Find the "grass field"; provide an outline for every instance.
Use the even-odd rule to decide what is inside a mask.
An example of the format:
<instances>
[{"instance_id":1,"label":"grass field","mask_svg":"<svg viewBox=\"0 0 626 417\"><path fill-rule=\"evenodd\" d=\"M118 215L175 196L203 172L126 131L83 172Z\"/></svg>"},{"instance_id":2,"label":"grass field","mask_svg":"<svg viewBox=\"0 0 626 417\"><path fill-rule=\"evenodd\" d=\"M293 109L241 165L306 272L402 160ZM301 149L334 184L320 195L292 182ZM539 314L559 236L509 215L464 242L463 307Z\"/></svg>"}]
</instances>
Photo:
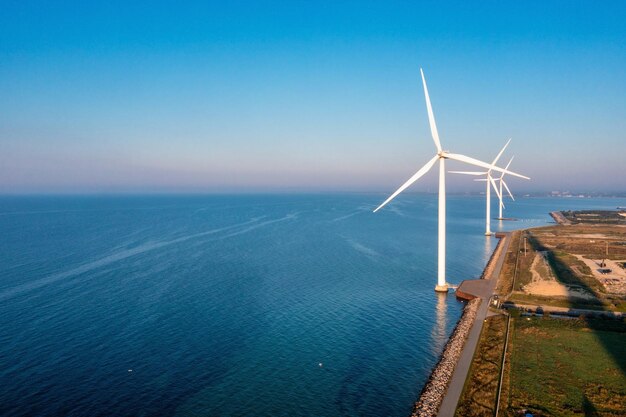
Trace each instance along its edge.
<instances>
[{"instance_id":1,"label":"grass field","mask_svg":"<svg viewBox=\"0 0 626 417\"><path fill-rule=\"evenodd\" d=\"M506 382L508 386L505 391L508 395L502 415L517 416L520 410L527 409L538 415L549 416L626 416L626 335L624 323L618 321L596 320L590 321L524 317L513 319L509 344L510 360Z\"/></svg>"}]
</instances>

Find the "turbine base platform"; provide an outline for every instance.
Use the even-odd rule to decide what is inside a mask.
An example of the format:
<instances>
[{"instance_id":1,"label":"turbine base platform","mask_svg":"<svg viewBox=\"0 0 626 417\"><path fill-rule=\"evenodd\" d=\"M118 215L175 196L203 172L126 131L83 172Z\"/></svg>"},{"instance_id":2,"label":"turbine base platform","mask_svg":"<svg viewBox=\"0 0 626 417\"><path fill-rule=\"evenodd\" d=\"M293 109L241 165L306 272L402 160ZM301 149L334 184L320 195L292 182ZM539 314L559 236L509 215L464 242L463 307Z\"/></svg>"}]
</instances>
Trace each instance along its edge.
<instances>
[{"instance_id":1,"label":"turbine base platform","mask_svg":"<svg viewBox=\"0 0 626 417\"><path fill-rule=\"evenodd\" d=\"M435 292L447 293L449 290L449 286L447 283L443 285L436 285L435 290Z\"/></svg>"},{"instance_id":2,"label":"turbine base platform","mask_svg":"<svg viewBox=\"0 0 626 417\"><path fill-rule=\"evenodd\" d=\"M489 231L490 232L485 232L485 236L489 236L493 235L493 232Z\"/></svg>"}]
</instances>

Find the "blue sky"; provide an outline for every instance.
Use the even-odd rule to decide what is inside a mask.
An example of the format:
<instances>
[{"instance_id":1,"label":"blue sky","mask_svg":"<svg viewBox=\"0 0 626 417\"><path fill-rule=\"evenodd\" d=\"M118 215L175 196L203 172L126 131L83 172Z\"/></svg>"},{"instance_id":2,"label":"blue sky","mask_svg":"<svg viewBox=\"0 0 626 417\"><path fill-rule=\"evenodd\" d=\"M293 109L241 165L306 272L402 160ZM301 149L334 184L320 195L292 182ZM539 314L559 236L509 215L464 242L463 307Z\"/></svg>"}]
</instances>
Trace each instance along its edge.
<instances>
[{"instance_id":1,"label":"blue sky","mask_svg":"<svg viewBox=\"0 0 626 417\"><path fill-rule=\"evenodd\" d=\"M626 189L626 5L623 1L434 2L185 2L37 2L4 0L0 17L0 193L58 192L393 191L434 155L419 72L423 66L444 148L489 161L510 136L513 140L503 159L516 155L511 168L533 177L530 183L510 179L517 190L567 189L609 191ZM456 191L479 191L482 187L463 178L449 178L450 188ZM435 191L437 177L433 172L411 187L416 191ZM450 168L467 168L449 163Z\"/></svg>"}]
</instances>

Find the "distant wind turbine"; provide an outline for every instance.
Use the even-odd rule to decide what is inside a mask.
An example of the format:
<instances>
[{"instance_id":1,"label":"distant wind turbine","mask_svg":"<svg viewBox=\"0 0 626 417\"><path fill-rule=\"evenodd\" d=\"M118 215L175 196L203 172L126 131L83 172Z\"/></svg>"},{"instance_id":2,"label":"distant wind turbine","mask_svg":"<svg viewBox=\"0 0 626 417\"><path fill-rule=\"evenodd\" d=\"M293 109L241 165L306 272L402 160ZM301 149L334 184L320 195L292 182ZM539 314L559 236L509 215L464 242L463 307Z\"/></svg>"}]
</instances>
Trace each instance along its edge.
<instances>
[{"instance_id":1,"label":"distant wind turbine","mask_svg":"<svg viewBox=\"0 0 626 417\"><path fill-rule=\"evenodd\" d=\"M377 212L394 198L426 173L439 161L439 189L438 228L438 278L435 290L442 292L448 292L448 285L445 278L446 234L446 220L445 216L446 210L445 187L445 159L452 159L487 169L525 178L520 175L464 155L450 153L442 149L434 117L423 70L420 69L423 84L431 134L437 150L435 156L431 159L379 206L373 212Z\"/></svg>"},{"instance_id":2,"label":"distant wind turbine","mask_svg":"<svg viewBox=\"0 0 626 417\"><path fill-rule=\"evenodd\" d=\"M500 207L500 219L502 216L501 211L503 202L502 201L502 183L499 190L494 179L491 175L492 170L497 166L495 165L509 144L511 140L510 138L497 155L491 164L491 168L486 171L449 171L453 173L479 176L484 175L487 177L476 181L486 181L486 218L485 235L489 236L493 234L490 228L491 221L491 202L490 200L491 196L490 191L492 186L499 199ZM530 179L527 177L519 174L515 174L521 178ZM508 164L504 171L508 170ZM502 171L501 179L504 174Z\"/></svg>"},{"instance_id":3,"label":"distant wind turbine","mask_svg":"<svg viewBox=\"0 0 626 417\"><path fill-rule=\"evenodd\" d=\"M503 219L503 210L504 206L503 199L503 185L513 201L515 201L514 197L506 183L503 178L506 173L503 172L498 180L499 182L499 215L498 219L501 220ZM511 158L505 168L507 171L514 157Z\"/></svg>"},{"instance_id":4,"label":"distant wind turbine","mask_svg":"<svg viewBox=\"0 0 626 417\"><path fill-rule=\"evenodd\" d=\"M506 183L503 178L506 173L502 173L500 177L495 179L496 182L499 182L499 193L496 189L499 199L499 215L498 220L504 220L503 215L503 208L505 208L503 201L504 194L503 193L503 185L513 201L515 201L514 197ZM507 171L513 159L512 156L505 168ZM474 181L486 181L486 179L477 179Z\"/></svg>"}]
</instances>

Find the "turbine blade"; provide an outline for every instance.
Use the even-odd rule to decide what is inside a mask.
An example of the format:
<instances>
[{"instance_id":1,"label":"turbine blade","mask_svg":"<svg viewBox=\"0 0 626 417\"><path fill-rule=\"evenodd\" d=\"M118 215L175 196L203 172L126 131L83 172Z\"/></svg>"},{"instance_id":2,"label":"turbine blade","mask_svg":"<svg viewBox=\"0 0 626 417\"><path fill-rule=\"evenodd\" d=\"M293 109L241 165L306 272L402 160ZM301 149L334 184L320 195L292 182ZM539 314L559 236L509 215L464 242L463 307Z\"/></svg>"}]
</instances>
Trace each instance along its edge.
<instances>
[{"instance_id":1,"label":"turbine blade","mask_svg":"<svg viewBox=\"0 0 626 417\"><path fill-rule=\"evenodd\" d=\"M494 166L502 154L509 144L511 140L510 138L498 154L493 161L491 165Z\"/></svg>"},{"instance_id":2,"label":"turbine blade","mask_svg":"<svg viewBox=\"0 0 626 417\"><path fill-rule=\"evenodd\" d=\"M463 162L484 168L493 170L526 179L530 179L530 178L514 172L503 169L498 167L492 166L489 164L470 157L465 156L460 154L454 154L445 152L444 157Z\"/></svg>"},{"instance_id":3,"label":"turbine blade","mask_svg":"<svg viewBox=\"0 0 626 417\"><path fill-rule=\"evenodd\" d=\"M499 191L494 180L491 176L488 176L488 178L495 192L499 199L500 201L501 199L500 193Z\"/></svg>"},{"instance_id":4,"label":"turbine blade","mask_svg":"<svg viewBox=\"0 0 626 417\"><path fill-rule=\"evenodd\" d=\"M480 179L474 179L474 181L485 182L488 180L486 178L482 178Z\"/></svg>"},{"instance_id":5,"label":"turbine blade","mask_svg":"<svg viewBox=\"0 0 626 417\"><path fill-rule=\"evenodd\" d=\"M436 155L429 161L408 180L401 186L386 200L378 207L373 211L376 212L384 206L423 175L430 170L435 163L439 159L439 155Z\"/></svg>"},{"instance_id":6,"label":"turbine blade","mask_svg":"<svg viewBox=\"0 0 626 417\"><path fill-rule=\"evenodd\" d=\"M431 133L436 147L438 152L442 152L442 149L439 137L431 104L427 87L423 70L420 68L421 75L423 83L425 97L427 108Z\"/></svg>"},{"instance_id":7,"label":"turbine blade","mask_svg":"<svg viewBox=\"0 0 626 417\"><path fill-rule=\"evenodd\" d=\"M509 188L506 183L502 179L502 183L510 196L511 197L514 202L515 200Z\"/></svg>"},{"instance_id":8,"label":"turbine blade","mask_svg":"<svg viewBox=\"0 0 626 417\"><path fill-rule=\"evenodd\" d=\"M509 161L505 168L503 169L508 170L509 167L514 157L515 156L512 156ZM500 180L502 180L502 179L505 174L503 172L500 177Z\"/></svg>"},{"instance_id":9,"label":"turbine blade","mask_svg":"<svg viewBox=\"0 0 626 417\"><path fill-rule=\"evenodd\" d=\"M488 174L487 173L487 172L468 171L447 171L450 173L460 174L467 175L472 175L476 176Z\"/></svg>"}]
</instances>

